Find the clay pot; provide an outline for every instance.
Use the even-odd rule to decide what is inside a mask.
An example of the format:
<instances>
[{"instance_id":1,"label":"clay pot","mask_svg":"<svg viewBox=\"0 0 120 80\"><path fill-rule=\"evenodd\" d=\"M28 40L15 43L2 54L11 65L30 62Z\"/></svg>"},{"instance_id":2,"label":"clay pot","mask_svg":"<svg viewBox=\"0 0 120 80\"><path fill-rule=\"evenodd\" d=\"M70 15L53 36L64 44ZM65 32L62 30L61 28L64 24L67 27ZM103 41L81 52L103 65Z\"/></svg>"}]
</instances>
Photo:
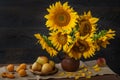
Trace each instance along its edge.
<instances>
[{"instance_id":1,"label":"clay pot","mask_svg":"<svg viewBox=\"0 0 120 80\"><path fill-rule=\"evenodd\" d=\"M67 56L68 57L66 57L61 61L61 65L63 69L64 70L69 72L73 72L78 70L79 69L80 61L81 60L76 60L73 58L71 58Z\"/></svg>"}]
</instances>

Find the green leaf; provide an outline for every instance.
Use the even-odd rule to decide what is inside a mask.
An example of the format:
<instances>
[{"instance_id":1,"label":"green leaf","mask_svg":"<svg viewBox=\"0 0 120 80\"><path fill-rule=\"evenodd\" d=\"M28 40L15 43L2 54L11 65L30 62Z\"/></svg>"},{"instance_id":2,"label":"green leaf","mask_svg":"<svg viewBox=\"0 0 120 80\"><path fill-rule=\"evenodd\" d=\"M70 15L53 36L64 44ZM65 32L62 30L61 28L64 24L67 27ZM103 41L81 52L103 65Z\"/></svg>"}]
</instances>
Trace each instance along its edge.
<instances>
[{"instance_id":1,"label":"green leaf","mask_svg":"<svg viewBox=\"0 0 120 80\"><path fill-rule=\"evenodd\" d=\"M50 40L49 40L47 36L43 35L43 37L46 43L50 46L52 46L52 44Z\"/></svg>"},{"instance_id":2,"label":"green leaf","mask_svg":"<svg viewBox=\"0 0 120 80\"><path fill-rule=\"evenodd\" d=\"M106 36L107 30L101 30L101 31L95 34L94 35L93 39L94 41L104 36L105 34Z\"/></svg>"}]
</instances>

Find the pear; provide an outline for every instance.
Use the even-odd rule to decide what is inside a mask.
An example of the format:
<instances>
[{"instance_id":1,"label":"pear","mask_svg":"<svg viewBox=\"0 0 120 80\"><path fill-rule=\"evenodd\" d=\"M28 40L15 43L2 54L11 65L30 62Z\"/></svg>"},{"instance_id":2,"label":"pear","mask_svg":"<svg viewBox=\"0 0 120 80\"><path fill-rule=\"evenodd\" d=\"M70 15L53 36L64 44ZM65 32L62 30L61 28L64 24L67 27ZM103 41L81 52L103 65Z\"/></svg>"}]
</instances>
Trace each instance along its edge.
<instances>
[{"instance_id":1,"label":"pear","mask_svg":"<svg viewBox=\"0 0 120 80\"><path fill-rule=\"evenodd\" d=\"M48 62L49 61L47 57L45 56L39 56L36 61L37 62L42 65Z\"/></svg>"},{"instance_id":2,"label":"pear","mask_svg":"<svg viewBox=\"0 0 120 80\"><path fill-rule=\"evenodd\" d=\"M53 68L51 64L47 63L46 63L44 64L43 65L41 71L43 74L47 74L53 70Z\"/></svg>"},{"instance_id":3,"label":"pear","mask_svg":"<svg viewBox=\"0 0 120 80\"><path fill-rule=\"evenodd\" d=\"M50 60L49 61L49 65L50 63L53 68L55 67L55 65L54 61Z\"/></svg>"},{"instance_id":4,"label":"pear","mask_svg":"<svg viewBox=\"0 0 120 80\"><path fill-rule=\"evenodd\" d=\"M40 64L36 62L35 61L32 65L32 70L35 71L40 71L42 67L41 64Z\"/></svg>"}]
</instances>

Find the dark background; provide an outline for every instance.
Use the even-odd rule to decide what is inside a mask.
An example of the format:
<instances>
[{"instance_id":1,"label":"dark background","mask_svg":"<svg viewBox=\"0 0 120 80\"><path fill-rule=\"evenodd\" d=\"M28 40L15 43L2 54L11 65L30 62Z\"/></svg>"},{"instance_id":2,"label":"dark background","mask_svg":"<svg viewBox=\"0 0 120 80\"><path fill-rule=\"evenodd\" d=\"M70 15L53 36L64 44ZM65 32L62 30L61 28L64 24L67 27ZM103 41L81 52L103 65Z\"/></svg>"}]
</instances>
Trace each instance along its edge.
<instances>
[{"instance_id":1,"label":"dark background","mask_svg":"<svg viewBox=\"0 0 120 80\"><path fill-rule=\"evenodd\" d=\"M23 63L21 62L29 63L33 63L36 59L37 57L41 55L45 55L57 62L59 62L60 61L58 57L54 57L52 58L45 52L47 51L42 50L40 45L36 45L36 41L37 41L33 35L36 33L41 33L47 35L48 33L48 31L45 25L45 22L44 15L48 14L46 8L48 8L50 4L54 3L55 2L59 0L0 0L0 64L7 63ZM110 41L111 44L107 46L107 48L106 49L102 49L101 51L96 53L96 55L92 58L86 60L96 59L99 57L105 57L105 58L107 61L108 66L114 71L119 74L120 74L120 62L119 64L120 58L120 51L119 47L120 43L120 24L119 26L120 20L120 1L118 0L62 0L60 1L64 2L68 1L70 6L72 6L76 12L77 11L79 14L83 14L84 11L88 11L91 10L93 16L100 18L100 20L98 23L99 30L100 29L108 29L110 28L116 31L116 34L115 39ZM85 61L84 59L81 60Z\"/></svg>"}]
</instances>

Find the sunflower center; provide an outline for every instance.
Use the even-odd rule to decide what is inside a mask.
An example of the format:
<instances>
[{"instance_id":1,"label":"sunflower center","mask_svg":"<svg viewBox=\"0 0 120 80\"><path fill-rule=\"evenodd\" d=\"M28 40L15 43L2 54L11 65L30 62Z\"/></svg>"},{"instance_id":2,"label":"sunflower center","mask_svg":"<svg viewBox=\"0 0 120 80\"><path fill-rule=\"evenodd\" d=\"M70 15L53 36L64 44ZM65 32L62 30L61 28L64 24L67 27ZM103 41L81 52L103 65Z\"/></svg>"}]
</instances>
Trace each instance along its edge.
<instances>
[{"instance_id":1,"label":"sunflower center","mask_svg":"<svg viewBox=\"0 0 120 80\"><path fill-rule=\"evenodd\" d=\"M91 25L89 21L85 21L81 22L82 23L78 26L80 26L80 30L78 31L80 31L80 35L83 36L87 35L87 34L91 33L92 26Z\"/></svg>"},{"instance_id":2,"label":"sunflower center","mask_svg":"<svg viewBox=\"0 0 120 80\"><path fill-rule=\"evenodd\" d=\"M64 34L58 33L58 35L57 39L60 44L65 45L67 41L67 34Z\"/></svg>"},{"instance_id":3,"label":"sunflower center","mask_svg":"<svg viewBox=\"0 0 120 80\"><path fill-rule=\"evenodd\" d=\"M57 25L62 27L68 25L70 21L70 17L69 13L68 13L64 11L60 11L62 12L57 12L55 15L54 20L56 24Z\"/></svg>"},{"instance_id":4,"label":"sunflower center","mask_svg":"<svg viewBox=\"0 0 120 80\"><path fill-rule=\"evenodd\" d=\"M79 46L79 51L82 53L89 50L90 48L87 42L83 40L79 40L78 42Z\"/></svg>"},{"instance_id":5,"label":"sunflower center","mask_svg":"<svg viewBox=\"0 0 120 80\"><path fill-rule=\"evenodd\" d=\"M87 42L83 40L80 40L76 42L72 49L74 50L72 51L83 53L89 50L90 48Z\"/></svg>"},{"instance_id":6,"label":"sunflower center","mask_svg":"<svg viewBox=\"0 0 120 80\"><path fill-rule=\"evenodd\" d=\"M59 15L59 20L62 21L64 21L64 16L62 14L60 17Z\"/></svg>"},{"instance_id":7,"label":"sunflower center","mask_svg":"<svg viewBox=\"0 0 120 80\"><path fill-rule=\"evenodd\" d=\"M75 45L72 47L72 50L77 53L79 53L79 47Z\"/></svg>"}]
</instances>

